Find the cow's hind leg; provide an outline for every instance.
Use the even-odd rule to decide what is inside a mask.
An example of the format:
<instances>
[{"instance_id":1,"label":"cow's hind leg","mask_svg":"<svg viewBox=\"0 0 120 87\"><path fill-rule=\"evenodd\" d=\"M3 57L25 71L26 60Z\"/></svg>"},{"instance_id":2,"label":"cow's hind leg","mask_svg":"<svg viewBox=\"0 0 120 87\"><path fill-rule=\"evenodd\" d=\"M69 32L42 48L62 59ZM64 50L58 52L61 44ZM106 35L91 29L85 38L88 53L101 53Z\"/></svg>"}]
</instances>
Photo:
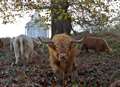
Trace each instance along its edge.
<instances>
[{"instance_id":1,"label":"cow's hind leg","mask_svg":"<svg viewBox=\"0 0 120 87\"><path fill-rule=\"evenodd\" d=\"M85 52L89 53L87 46L84 44L82 44L81 49L83 52L85 49Z\"/></svg>"},{"instance_id":2,"label":"cow's hind leg","mask_svg":"<svg viewBox=\"0 0 120 87\"><path fill-rule=\"evenodd\" d=\"M18 64L20 57L20 53L18 44L15 44L18 42L14 43L14 47L15 59L15 64Z\"/></svg>"},{"instance_id":3,"label":"cow's hind leg","mask_svg":"<svg viewBox=\"0 0 120 87\"><path fill-rule=\"evenodd\" d=\"M16 57L15 64L18 64L19 60L19 57Z\"/></svg>"},{"instance_id":4,"label":"cow's hind leg","mask_svg":"<svg viewBox=\"0 0 120 87\"><path fill-rule=\"evenodd\" d=\"M30 61L31 57L31 53L32 55L31 51L30 53L26 53L25 56L25 64L28 65Z\"/></svg>"}]
</instances>

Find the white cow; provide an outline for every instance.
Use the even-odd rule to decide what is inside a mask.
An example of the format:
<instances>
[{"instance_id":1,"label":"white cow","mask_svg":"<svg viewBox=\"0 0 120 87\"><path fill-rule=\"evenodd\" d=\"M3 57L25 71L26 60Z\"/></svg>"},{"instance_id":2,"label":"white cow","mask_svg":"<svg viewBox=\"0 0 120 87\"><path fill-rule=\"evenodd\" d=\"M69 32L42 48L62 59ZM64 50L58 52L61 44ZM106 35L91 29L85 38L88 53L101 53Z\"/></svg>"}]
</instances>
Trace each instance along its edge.
<instances>
[{"instance_id":1,"label":"white cow","mask_svg":"<svg viewBox=\"0 0 120 87\"><path fill-rule=\"evenodd\" d=\"M13 40L14 42L15 37L11 38L10 38L9 42L10 41L9 43L10 45L10 51L14 51L13 44Z\"/></svg>"},{"instance_id":2,"label":"white cow","mask_svg":"<svg viewBox=\"0 0 120 87\"><path fill-rule=\"evenodd\" d=\"M33 40L29 37L24 35L20 35L16 37L13 39L13 45L15 56L16 59L15 64L19 64L18 63L21 57L22 60L27 60L24 62L28 62L30 57L34 50Z\"/></svg>"}]
</instances>

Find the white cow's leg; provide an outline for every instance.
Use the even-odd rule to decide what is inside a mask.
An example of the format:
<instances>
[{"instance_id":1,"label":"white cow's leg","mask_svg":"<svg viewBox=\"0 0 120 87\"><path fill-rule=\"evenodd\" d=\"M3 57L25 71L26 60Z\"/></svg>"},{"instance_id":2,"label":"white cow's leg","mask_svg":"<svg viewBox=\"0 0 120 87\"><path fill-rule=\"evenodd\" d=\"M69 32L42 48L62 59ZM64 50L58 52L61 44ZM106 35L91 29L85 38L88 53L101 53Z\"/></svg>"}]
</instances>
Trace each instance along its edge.
<instances>
[{"instance_id":1,"label":"white cow's leg","mask_svg":"<svg viewBox=\"0 0 120 87\"><path fill-rule=\"evenodd\" d=\"M15 59L15 64L18 64L20 56L20 53L17 42L15 42L13 48L14 46L14 50L16 61Z\"/></svg>"},{"instance_id":2,"label":"white cow's leg","mask_svg":"<svg viewBox=\"0 0 120 87\"><path fill-rule=\"evenodd\" d=\"M25 55L25 59L27 65L29 62L29 54L27 53Z\"/></svg>"},{"instance_id":3,"label":"white cow's leg","mask_svg":"<svg viewBox=\"0 0 120 87\"><path fill-rule=\"evenodd\" d=\"M15 59L15 64L18 64L20 56L19 50L18 49L16 50L15 48L15 55L16 61Z\"/></svg>"},{"instance_id":4,"label":"white cow's leg","mask_svg":"<svg viewBox=\"0 0 120 87\"><path fill-rule=\"evenodd\" d=\"M16 63L17 65L19 61L19 57L16 57L15 65Z\"/></svg>"}]
</instances>

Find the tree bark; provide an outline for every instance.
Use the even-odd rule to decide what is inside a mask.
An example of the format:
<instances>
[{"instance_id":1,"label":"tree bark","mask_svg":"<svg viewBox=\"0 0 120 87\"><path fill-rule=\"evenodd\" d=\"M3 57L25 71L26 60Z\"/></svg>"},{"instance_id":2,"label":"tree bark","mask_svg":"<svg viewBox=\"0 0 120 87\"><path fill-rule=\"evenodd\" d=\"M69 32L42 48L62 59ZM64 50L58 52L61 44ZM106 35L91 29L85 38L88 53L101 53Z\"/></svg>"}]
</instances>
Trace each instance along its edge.
<instances>
[{"instance_id":1,"label":"tree bark","mask_svg":"<svg viewBox=\"0 0 120 87\"><path fill-rule=\"evenodd\" d=\"M52 6L51 11L51 22L52 20L51 25L52 31L51 29L52 34L51 38L52 37L56 34L64 33L69 34L70 34L70 33L72 29L71 21L71 17L67 11L69 6L68 0L51 0L51 8Z\"/></svg>"}]
</instances>

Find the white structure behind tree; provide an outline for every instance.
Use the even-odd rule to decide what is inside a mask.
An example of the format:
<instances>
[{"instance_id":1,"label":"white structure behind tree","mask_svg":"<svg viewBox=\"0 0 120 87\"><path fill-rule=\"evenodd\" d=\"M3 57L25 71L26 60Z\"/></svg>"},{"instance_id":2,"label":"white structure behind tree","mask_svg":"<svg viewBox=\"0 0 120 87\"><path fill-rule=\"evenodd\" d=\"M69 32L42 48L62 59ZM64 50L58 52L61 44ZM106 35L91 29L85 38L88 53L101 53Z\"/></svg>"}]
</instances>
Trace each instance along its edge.
<instances>
[{"instance_id":1,"label":"white structure behind tree","mask_svg":"<svg viewBox=\"0 0 120 87\"><path fill-rule=\"evenodd\" d=\"M49 31L48 26L44 24L44 21L42 17L36 12L34 12L36 13L31 16L31 20L26 24L25 29L25 33L26 35L34 38L39 37L45 37L43 38L49 37Z\"/></svg>"}]
</instances>

